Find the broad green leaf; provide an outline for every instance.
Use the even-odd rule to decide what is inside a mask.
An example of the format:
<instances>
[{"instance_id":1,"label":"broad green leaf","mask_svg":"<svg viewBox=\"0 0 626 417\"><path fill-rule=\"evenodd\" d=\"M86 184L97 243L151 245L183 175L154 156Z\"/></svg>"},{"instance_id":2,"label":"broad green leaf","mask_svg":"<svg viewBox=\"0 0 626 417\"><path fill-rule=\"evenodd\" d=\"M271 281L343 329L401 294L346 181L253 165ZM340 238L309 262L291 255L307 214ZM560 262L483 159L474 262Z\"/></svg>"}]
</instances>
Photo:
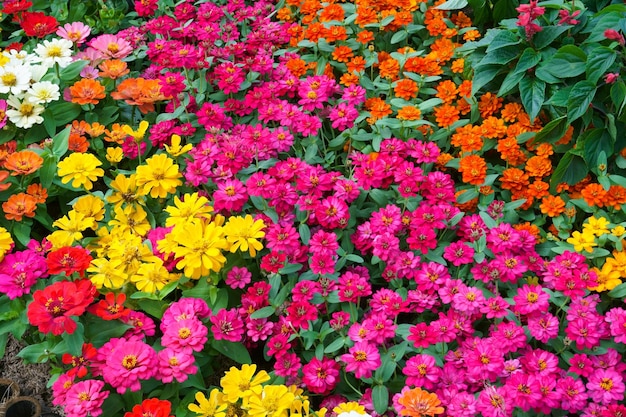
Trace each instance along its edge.
<instances>
[{"instance_id":1,"label":"broad green leaf","mask_svg":"<svg viewBox=\"0 0 626 417\"><path fill-rule=\"evenodd\" d=\"M551 177L550 186L553 193L556 189L556 187L559 183L564 182L571 185L575 184L584 178L588 174L588 169L583 158L568 151L560 160Z\"/></svg>"},{"instance_id":2,"label":"broad green leaf","mask_svg":"<svg viewBox=\"0 0 626 417\"><path fill-rule=\"evenodd\" d=\"M614 63L617 57L617 52L610 48L603 46L598 46L590 51L587 59L586 68L586 79L593 83L597 83L598 81Z\"/></svg>"},{"instance_id":3,"label":"broad green leaf","mask_svg":"<svg viewBox=\"0 0 626 417\"><path fill-rule=\"evenodd\" d=\"M618 285L614 288L608 293L608 296L612 298L622 298L626 297L626 283L623 283Z\"/></svg>"},{"instance_id":4,"label":"broad green leaf","mask_svg":"<svg viewBox=\"0 0 626 417\"><path fill-rule=\"evenodd\" d=\"M573 45L565 45L558 50L552 57L544 68L554 76L560 79L575 77L585 72L586 62L587 57L584 51L580 47Z\"/></svg>"},{"instance_id":5,"label":"broad green leaf","mask_svg":"<svg viewBox=\"0 0 626 417\"><path fill-rule=\"evenodd\" d=\"M613 155L613 141L608 131L600 128L595 128L586 131L580 140L583 144L584 155L584 159L588 167L596 167L603 162L600 158L603 153L604 155L604 163L606 163L606 155Z\"/></svg>"},{"instance_id":6,"label":"broad green leaf","mask_svg":"<svg viewBox=\"0 0 626 417\"><path fill-rule=\"evenodd\" d=\"M546 85L543 81L533 78L528 77L521 80L519 87L522 104L529 116L530 120L534 120L539 113L544 102Z\"/></svg>"},{"instance_id":7,"label":"broad green leaf","mask_svg":"<svg viewBox=\"0 0 626 417\"><path fill-rule=\"evenodd\" d=\"M508 73L502 82L499 90L497 94L500 97L504 96L516 88L524 77L526 73L522 72L518 72L514 71Z\"/></svg>"},{"instance_id":8,"label":"broad green leaf","mask_svg":"<svg viewBox=\"0 0 626 417\"><path fill-rule=\"evenodd\" d=\"M443 3L439 5L434 7L434 8L442 10L457 10L465 8L468 4L468 0L448 0Z\"/></svg>"},{"instance_id":9,"label":"broad green leaf","mask_svg":"<svg viewBox=\"0 0 626 417\"><path fill-rule=\"evenodd\" d=\"M381 415L386 413L389 403L389 392L387 387L383 385L375 385L372 390L372 399L376 412Z\"/></svg>"},{"instance_id":10,"label":"broad green leaf","mask_svg":"<svg viewBox=\"0 0 626 417\"><path fill-rule=\"evenodd\" d=\"M240 364L248 364L252 363L249 353L247 349L244 345L240 343L236 343L223 340L212 340L211 345L214 349L223 354L229 358Z\"/></svg>"},{"instance_id":11,"label":"broad green leaf","mask_svg":"<svg viewBox=\"0 0 626 417\"><path fill-rule=\"evenodd\" d=\"M521 37L518 35L508 30L498 30L493 39L489 44L487 49L487 53L488 53L494 50L518 44L521 42Z\"/></svg>"},{"instance_id":12,"label":"broad green leaf","mask_svg":"<svg viewBox=\"0 0 626 417\"><path fill-rule=\"evenodd\" d=\"M52 138L53 145L52 146L52 153L59 158L63 156L67 152L69 145L69 138L71 130L71 126L68 126Z\"/></svg>"},{"instance_id":13,"label":"broad green leaf","mask_svg":"<svg viewBox=\"0 0 626 417\"><path fill-rule=\"evenodd\" d=\"M60 69L60 76L61 80L66 81L70 81L74 79L79 75L82 70L89 62L85 60L80 60L70 63L67 67Z\"/></svg>"},{"instance_id":14,"label":"broad green leaf","mask_svg":"<svg viewBox=\"0 0 626 417\"><path fill-rule=\"evenodd\" d=\"M271 306L267 306L253 312L250 316L253 319L258 319L270 317L275 311L275 307Z\"/></svg>"},{"instance_id":15,"label":"broad green leaf","mask_svg":"<svg viewBox=\"0 0 626 417\"><path fill-rule=\"evenodd\" d=\"M554 143L563 137L567 130L569 126L566 116L562 116L551 121L540 131L536 134L534 139L533 139L532 143Z\"/></svg>"},{"instance_id":16,"label":"broad green leaf","mask_svg":"<svg viewBox=\"0 0 626 417\"><path fill-rule=\"evenodd\" d=\"M49 155L44 158L43 166L38 170L41 185L48 190L52 184L57 172L58 157L53 155Z\"/></svg>"},{"instance_id":17,"label":"broad green leaf","mask_svg":"<svg viewBox=\"0 0 626 417\"><path fill-rule=\"evenodd\" d=\"M541 54L537 53L534 49L530 48L526 48L520 57L514 70L514 72L524 72L536 66L541 60Z\"/></svg>"},{"instance_id":18,"label":"broad green leaf","mask_svg":"<svg viewBox=\"0 0 626 417\"><path fill-rule=\"evenodd\" d=\"M309 239L310 241L311 233L309 227L304 223L303 223L299 225L299 232L301 240L304 245L308 245Z\"/></svg>"},{"instance_id":19,"label":"broad green leaf","mask_svg":"<svg viewBox=\"0 0 626 417\"><path fill-rule=\"evenodd\" d=\"M611 100L616 110L616 115L619 116L624 108L626 104L626 86L624 82L620 80L614 84L611 88L610 92Z\"/></svg>"},{"instance_id":20,"label":"broad green leaf","mask_svg":"<svg viewBox=\"0 0 626 417\"><path fill-rule=\"evenodd\" d=\"M512 61L519 56L519 50L512 46L508 47L505 47L493 50L487 53L484 58L480 61L478 65L481 66L495 64L503 65L508 63Z\"/></svg>"},{"instance_id":21,"label":"broad green leaf","mask_svg":"<svg viewBox=\"0 0 626 417\"><path fill-rule=\"evenodd\" d=\"M583 80L575 84L571 91L568 99L567 110L568 124L581 117L585 113L586 113L595 95L597 88L595 83L587 80Z\"/></svg>"},{"instance_id":22,"label":"broad green leaf","mask_svg":"<svg viewBox=\"0 0 626 417\"><path fill-rule=\"evenodd\" d=\"M498 65L488 65L475 68L474 73L472 80L472 95L476 95L478 91L489 83L493 81L497 74L502 70L502 66Z\"/></svg>"},{"instance_id":23,"label":"broad green leaf","mask_svg":"<svg viewBox=\"0 0 626 417\"><path fill-rule=\"evenodd\" d=\"M549 45L565 32L572 27L570 26L562 25L560 26L550 26L544 27L541 31L534 35L533 42L535 48L539 50L544 48Z\"/></svg>"},{"instance_id":24,"label":"broad green leaf","mask_svg":"<svg viewBox=\"0 0 626 417\"><path fill-rule=\"evenodd\" d=\"M500 22L505 19L516 17L518 13L515 9L519 6L519 0L500 0L495 2L492 13L492 17L494 22Z\"/></svg>"},{"instance_id":25,"label":"broad green leaf","mask_svg":"<svg viewBox=\"0 0 626 417\"><path fill-rule=\"evenodd\" d=\"M404 30L401 31L397 32L392 36L392 37L390 41L391 44L395 44L400 42L404 40L408 37L408 32Z\"/></svg>"},{"instance_id":26,"label":"broad green leaf","mask_svg":"<svg viewBox=\"0 0 626 417\"><path fill-rule=\"evenodd\" d=\"M78 322L76 330L72 334L64 333L62 334L62 338L65 342L68 350L67 353L77 356L81 354L84 341L84 328L82 323Z\"/></svg>"}]
</instances>

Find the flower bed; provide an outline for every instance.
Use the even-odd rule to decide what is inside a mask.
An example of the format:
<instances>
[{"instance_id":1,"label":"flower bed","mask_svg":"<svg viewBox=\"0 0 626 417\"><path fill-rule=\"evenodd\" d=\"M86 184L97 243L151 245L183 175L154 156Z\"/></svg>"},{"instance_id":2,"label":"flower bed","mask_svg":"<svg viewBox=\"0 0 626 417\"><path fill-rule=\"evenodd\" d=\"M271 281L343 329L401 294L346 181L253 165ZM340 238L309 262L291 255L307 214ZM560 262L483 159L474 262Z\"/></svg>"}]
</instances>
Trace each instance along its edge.
<instances>
[{"instance_id":1,"label":"flower bed","mask_svg":"<svg viewBox=\"0 0 626 417\"><path fill-rule=\"evenodd\" d=\"M624 411L626 292L625 220L621 206L626 202L624 119L626 86L622 77L626 5L555 1L523 3L495 28L477 30L465 1L371 1L322 3L314 0L181 2L162 1L38 2L5 1L0 69L1 172L0 348L11 334L29 344L19 354L26 362L50 362L55 405L63 405L67 416L245 416L256 417L362 415L450 416L621 415Z\"/></svg>"}]
</instances>

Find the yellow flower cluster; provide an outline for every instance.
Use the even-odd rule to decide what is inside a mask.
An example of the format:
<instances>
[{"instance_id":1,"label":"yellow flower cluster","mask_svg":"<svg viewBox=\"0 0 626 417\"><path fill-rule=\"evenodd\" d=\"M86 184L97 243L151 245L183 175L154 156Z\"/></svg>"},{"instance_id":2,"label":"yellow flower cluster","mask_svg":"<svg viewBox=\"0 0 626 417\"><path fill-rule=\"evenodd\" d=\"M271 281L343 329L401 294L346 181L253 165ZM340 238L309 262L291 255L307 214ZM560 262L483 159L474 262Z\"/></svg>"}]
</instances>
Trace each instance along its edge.
<instances>
[{"instance_id":1,"label":"yellow flower cluster","mask_svg":"<svg viewBox=\"0 0 626 417\"><path fill-rule=\"evenodd\" d=\"M256 373L256 365L243 364L241 368L231 367L220 381L220 388L215 388L211 390L208 397L202 392L197 392L195 396L196 403L189 404L188 409L202 417L223 417L235 415L246 415L250 417L278 417L299 416L306 417L311 416L324 417L327 409L322 409L317 412L310 410L310 403L307 397L303 395L303 390L294 385L289 386L281 385L262 385L270 380L269 374L263 370Z\"/></svg>"}]
</instances>

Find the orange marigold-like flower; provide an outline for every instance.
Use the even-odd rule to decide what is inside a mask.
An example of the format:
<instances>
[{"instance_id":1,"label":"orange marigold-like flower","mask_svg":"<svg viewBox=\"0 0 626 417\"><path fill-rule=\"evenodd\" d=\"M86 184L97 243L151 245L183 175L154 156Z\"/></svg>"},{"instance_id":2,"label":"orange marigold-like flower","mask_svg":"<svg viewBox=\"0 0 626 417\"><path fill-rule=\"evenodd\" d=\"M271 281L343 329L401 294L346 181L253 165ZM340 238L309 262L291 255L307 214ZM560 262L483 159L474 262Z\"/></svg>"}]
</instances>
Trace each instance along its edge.
<instances>
[{"instance_id":1,"label":"orange marigold-like flower","mask_svg":"<svg viewBox=\"0 0 626 417\"><path fill-rule=\"evenodd\" d=\"M484 143L481 134L481 130L479 126L470 125L466 125L456 129L455 133L451 136L451 143L453 146L460 147L463 153L470 153L474 151L480 151L482 148Z\"/></svg>"},{"instance_id":2,"label":"orange marigold-like flower","mask_svg":"<svg viewBox=\"0 0 626 417\"><path fill-rule=\"evenodd\" d=\"M523 107L518 103L512 102L504 105L504 106L501 112L501 117L505 122L512 123L517 121L520 114L523 113Z\"/></svg>"},{"instance_id":3,"label":"orange marigold-like flower","mask_svg":"<svg viewBox=\"0 0 626 417\"><path fill-rule=\"evenodd\" d=\"M473 29L468 31L463 34L463 40L468 41L475 41L475 40L480 38L481 36L480 32L477 30Z\"/></svg>"},{"instance_id":4,"label":"orange marigold-like flower","mask_svg":"<svg viewBox=\"0 0 626 417\"><path fill-rule=\"evenodd\" d=\"M464 97L468 98L471 96L472 92L472 81L470 80L465 80L459 85L458 89L460 97Z\"/></svg>"},{"instance_id":5,"label":"orange marigold-like flower","mask_svg":"<svg viewBox=\"0 0 626 417\"><path fill-rule=\"evenodd\" d=\"M437 18L429 21L426 27L430 35L434 37L437 36L441 35L448 27L445 21L441 18Z\"/></svg>"},{"instance_id":6,"label":"orange marigold-like flower","mask_svg":"<svg viewBox=\"0 0 626 417\"><path fill-rule=\"evenodd\" d=\"M76 134L70 134L68 141L68 149L72 152L84 153L88 150L89 144L84 136Z\"/></svg>"},{"instance_id":7,"label":"orange marigold-like flower","mask_svg":"<svg viewBox=\"0 0 626 417\"><path fill-rule=\"evenodd\" d=\"M362 30L357 34L356 38L357 42L358 42L365 45L374 40L374 33L368 30Z\"/></svg>"},{"instance_id":8,"label":"orange marigold-like flower","mask_svg":"<svg viewBox=\"0 0 626 417\"><path fill-rule=\"evenodd\" d=\"M287 68L293 76L298 77L302 77L306 73L307 69L307 62L300 58L291 58L285 64Z\"/></svg>"},{"instance_id":9,"label":"orange marigold-like flower","mask_svg":"<svg viewBox=\"0 0 626 417\"><path fill-rule=\"evenodd\" d=\"M2 204L2 208L5 214L6 219L9 220L21 221L24 216L34 218L37 206L37 202L36 198L25 193L18 193L10 196L7 202Z\"/></svg>"},{"instance_id":10,"label":"orange marigold-like flower","mask_svg":"<svg viewBox=\"0 0 626 417\"><path fill-rule=\"evenodd\" d=\"M93 123L89 125L86 131L87 134L93 138L97 137L101 135L105 132L105 126L97 122L93 122Z\"/></svg>"},{"instance_id":11,"label":"orange marigold-like flower","mask_svg":"<svg viewBox=\"0 0 626 417\"><path fill-rule=\"evenodd\" d=\"M490 92L488 92L481 96L478 105L479 111L482 118L484 119L495 114L502 106L503 100L502 98L498 97Z\"/></svg>"},{"instance_id":12,"label":"orange marigold-like flower","mask_svg":"<svg viewBox=\"0 0 626 417\"><path fill-rule=\"evenodd\" d=\"M530 176L535 177L542 178L550 174L552 170L552 166L551 161L547 158L540 156L532 156L526 163L526 170Z\"/></svg>"},{"instance_id":13,"label":"orange marigold-like flower","mask_svg":"<svg viewBox=\"0 0 626 417\"><path fill-rule=\"evenodd\" d=\"M127 63L119 59L110 59L102 62L98 67L100 70L100 76L107 78L113 79L117 79L129 73L130 71L128 67Z\"/></svg>"},{"instance_id":14,"label":"orange marigold-like flower","mask_svg":"<svg viewBox=\"0 0 626 417\"><path fill-rule=\"evenodd\" d=\"M526 158L525 154L521 151L520 147L515 137L507 137L499 140L498 141L497 149L500 153L502 159L507 162L511 165L515 166L519 165L524 162Z\"/></svg>"},{"instance_id":15,"label":"orange marigold-like flower","mask_svg":"<svg viewBox=\"0 0 626 417\"><path fill-rule=\"evenodd\" d=\"M407 100L417 97L418 90L418 86L416 82L410 79L400 79L396 84L394 88L394 92L395 96Z\"/></svg>"},{"instance_id":16,"label":"orange marigold-like flower","mask_svg":"<svg viewBox=\"0 0 626 417\"><path fill-rule=\"evenodd\" d=\"M89 104L98 104L100 100L106 97L105 88L99 81L87 78L83 78L72 85L69 89L71 98L71 102L82 105Z\"/></svg>"},{"instance_id":17,"label":"orange marigold-like flower","mask_svg":"<svg viewBox=\"0 0 626 417\"><path fill-rule=\"evenodd\" d=\"M355 74L345 73L341 76L341 77L339 81L341 85L347 86L354 85L359 83L359 76Z\"/></svg>"},{"instance_id":18,"label":"orange marigold-like flower","mask_svg":"<svg viewBox=\"0 0 626 417\"><path fill-rule=\"evenodd\" d=\"M344 26L334 25L327 28L322 29L322 37L325 38L328 43L331 43L339 41L347 40L348 37L346 29Z\"/></svg>"},{"instance_id":19,"label":"orange marigold-like flower","mask_svg":"<svg viewBox=\"0 0 626 417\"><path fill-rule=\"evenodd\" d=\"M549 143L543 143L536 147L535 152L537 156L544 157L549 157L549 156L554 154L553 146Z\"/></svg>"},{"instance_id":20,"label":"orange marigold-like flower","mask_svg":"<svg viewBox=\"0 0 626 417\"><path fill-rule=\"evenodd\" d=\"M481 130L482 136L492 139L501 138L505 136L507 131L506 127L503 120L493 116L490 116L484 120L481 126Z\"/></svg>"},{"instance_id":21,"label":"orange marigold-like flower","mask_svg":"<svg viewBox=\"0 0 626 417\"><path fill-rule=\"evenodd\" d=\"M525 210L529 208L533 205L534 200L534 196L530 195L527 189L524 189L520 190L514 190L511 194L511 201L521 200L525 200L523 204L520 207L521 210Z\"/></svg>"},{"instance_id":22,"label":"orange marigold-like flower","mask_svg":"<svg viewBox=\"0 0 626 417\"><path fill-rule=\"evenodd\" d=\"M5 169L10 170L12 175L27 175L35 172L43 165L43 158L33 151L27 150L22 150L22 151L9 154L6 158L3 165Z\"/></svg>"},{"instance_id":23,"label":"orange marigold-like flower","mask_svg":"<svg viewBox=\"0 0 626 417\"><path fill-rule=\"evenodd\" d=\"M350 60L347 64L347 68L349 73L362 72L365 68L366 62L364 58L361 56L356 56Z\"/></svg>"},{"instance_id":24,"label":"orange marigold-like flower","mask_svg":"<svg viewBox=\"0 0 626 417\"><path fill-rule=\"evenodd\" d=\"M376 10L368 5L362 5L364 6L359 5L356 9L357 17L355 20L355 23L362 28L367 24L376 23L378 22L378 14Z\"/></svg>"},{"instance_id":25,"label":"orange marigold-like flower","mask_svg":"<svg viewBox=\"0 0 626 417\"><path fill-rule=\"evenodd\" d=\"M111 97L117 100L123 100L130 105L137 105L140 111L144 114L154 110L154 103L168 98L161 93L161 85L159 79L145 79L140 77L138 78L127 78L118 85L116 91L112 92Z\"/></svg>"},{"instance_id":26,"label":"orange marigold-like flower","mask_svg":"<svg viewBox=\"0 0 626 417\"><path fill-rule=\"evenodd\" d=\"M543 181L536 179L533 183L528 186L528 191L530 195L537 199L541 199L545 196L549 195L549 184Z\"/></svg>"},{"instance_id":27,"label":"orange marigold-like flower","mask_svg":"<svg viewBox=\"0 0 626 417\"><path fill-rule=\"evenodd\" d=\"M116 143L120 145L124 143L127 133L123 129L123 125L118 123L114 123L110 130L106 129L105 134L104 140L108 142L112 142Z\"/></svg>"},{"instance_id":28,"label":"orange marigold-like flower","mask_svg":"<svg viewBox=\"0 0 626 417\"><path fill-rule=\"evenodd\" d=\"M46 201L48 196L47 189L40 184L33 183L35 184L31 184L27 187L26 194L30 195L36 199L36 203L40 204L44 204Z\"/></svg>"},{"instance_id":29,"label":"orange marigold-like flower","mask_svg":"<svg viewBox=\"0 0 626 417\"><path fill-rule=\"evenodd\" d=\"M444 80L437 85L436 90L437 90L436 97L440 98L444 103L450 104L456 99L458 92L457 85L453 81L449 80Z\"/></svg>"},{"instance_id":30,"label":"orange marigold-like flower","mask_svg":"<svg viewBox=\"0 0 626 417\"><path fill-rule=\"evenodd\" d=\"M460 74L464 72L465 64L465 63L464 59L460 58L454 60L451 65L451 71L454 73Z\"/></svg>"},{"instance_id":31,"label":"orange marigold-like flower","mask_svg":"<svg viewBox=\"0 0 626 417\"><path fill-rule=\"evenodd\" d=\"M443 64L450 60L454 56L454 51L457 45L449 39L445 38L438 38L431 46L431 51L428 55L438 62L439 64Z\"/></svg>"},{"instance_id":32,"label":"orange marigold-like flower","mask_svg":"<svg viewBox=\"0 0 626 417\"><path fill-rule=\"evenodd\" d=\"M395 80L397 78L400 68L399 62L393 58L389 58L379 63L379 73L382 78L386 78L391 80Z\"/></svg>"},{"instance_id":33,"label":"orange marigold-like flower","mask_svg":"<svg viewBox=\"0 0 626 417\"><path fill-rule=\"evenodd\" d=\"M439 127L445 128L450 126L454 123L460 119L459 110L454 106L448 104L444 104L434 108L434 112L436 121Z\"/></svg>"},{"instance_id":34,"label":"orange marigold-like flower","mask_svg":"<svg viewBox=\"0 0 626 417\"><path fill-rule=\"evenodd\" d=\"M487 169L486 161L478 155L469 155L460 159L459 166L459 170L462 174L462 182L475 185L482 185L485 180Z\"/></svg>"},{"instance_id":35,"label":"orange marigold-like flower","mask_svg":"<svg viewBox=\"0 0 626 417\"><path fill-rule=\"evenodd\" d=\"M404 120L417 120L421 119L421 110L418 108L414 106L403 106L397 113L397 119Z\"/></svg>"},{"instance_id":36,"label":"orange marigold-like flower","mask_svg":"<svg viewBox=\"0 0 626 417\"><path fill-rule=\"evenodd\" d=\"M336 21L343 21L345 16L344 9L338 4L330 4L324 8L319 15L319 21L323 22Z\"/></svg>"},{"instance_id":37,"label":"orange marigold-like flower","mask_svg":"<svg viewBox=\"0 0 626 417\"><path fill-rule=\"evenodd\" d=\"M581 194L585 201L589 206L595 206L601 208L604 206L607 192L600 184L595 183L591 183L586 186L581 190Z\"/></svg>"},{"instance_id":38,"label":"orange marigold-like flower","mask_svg":"<svg viewBox=\"0 0 626 417\"><path fill-rule=\"evenodd\" d=\"M512 167L504 170L500 179L502 189L511 190L521 190L525 188L529 185L529 175L522 170L517 168Z\"/></svg>"},{"instance_id":39,"label":"orange marigold-like flower","mask_svg":"<svg viewBox=\"0 0 626 417\"><path fill-rule=\"evenodd\" d=\"M560 196L556 196L548 195L542 199L542 202L540 206L540 211L550 217L557 217L565 211L565 202Z\"/></svg>"},{"instance_id":40,"label":"orange marigold-like flower","mask_svg":"<svg viewBox=\"0 0 626 417\"><path fill-rule=\"evenodd\" d=\"M541 239L540 230L537 226L529 222L526 222L522 223L513 225L513 228L519 231L527 231L530 235L534 236L537 242Z\"/></svg>"},{"instance_id":41,"label":"orange marigold-like flower","mask_svg":"<svg viewBox=\"0 0 626 417\"><path fill-rule=\"evenodd\" d=\"M607 193L605 205L608 207L612 207L616 210L620 210L622 205L626 203L626 188L622 186L618 185L611 185Z\"/></svg>"},{"instance_id":42,"label":"orange marigold-like flower","mask_svg":"<svg viewBox=\"0 0 626 417\"><path fill-rule=\"evenodd\" d=\"M4 191L10 188L12 184L9 182L5 182L9 177L10 175L8 171L0 171L0 191Z\"/></svg>"},{"instance_id":43,"label":"orange marigold-like flower","mask_svg":"<svg viewBox=\"0 0 626 417\"><path fill-rule=\"evenodd\" d=\"M434 76L442 74L443 70L437 61L431 57L412 57L407 59L404 66L404 70L410 72L426 76Z\"/></svg>"},{"instance_id":44,"label":"orange marigold-like flower","mask_svg":"<svg viewBox=\"0 0 626 417\"><path fill-rule=\"evenodd\" d=\"M366 100L365 105L366 110L370 112L371 116L368 120L372 119L372 124L377 120L391 114L392 113L391 106L379 97L374 97Z\"/></svg>"},{"instance_id":45,"label":"orange marigold-like flower","mask_svg":"<svg viewBox=\"0 0 626 417\"><path fill-rule=\"evenodd\" d=\"M282 8L278 10L276 14L276 18L281 21L287 22L291 22L293 20L293 16L289 7L282 7Z\"/></svg>"},{"instance_id":46,"label":"orange marigold-like flower","mask_svg":"<svg viewBox=\"0 0 626 417\"><path fill-rule=\"evenodd\" d=\"M436 394L429 392L418 387L403 392L397 401L402 407L399 411L400 416L417 417L435 416L435 415L444 413L444 408L440 406L441 402Z\"/></svg>"},{"instance_id":47,"label":"orange marigold-like flower","mask_svg":"<svg viewBox=\"0 0 626 417\"><path fill-rule=\"evenodd\" d=\"M466 27L470 27L472 26L472 22L470 17L465 14L465 13L461 11L457 13L456 13L451 16L451 20L455 25L461 29Z\"/></svg>"},{"instance_id":48,"label":"orange marigold-like flower","mask_svg":"<svg viewBox=\"0 0 626 417\"><path fill-rule=\"evenodd\" d=\"M446 169L445 165L453 159L454 159L452 155L450 153L442 152L437 158L436 165L442 170L446 170Z\"/></svg>"}]
</instances>

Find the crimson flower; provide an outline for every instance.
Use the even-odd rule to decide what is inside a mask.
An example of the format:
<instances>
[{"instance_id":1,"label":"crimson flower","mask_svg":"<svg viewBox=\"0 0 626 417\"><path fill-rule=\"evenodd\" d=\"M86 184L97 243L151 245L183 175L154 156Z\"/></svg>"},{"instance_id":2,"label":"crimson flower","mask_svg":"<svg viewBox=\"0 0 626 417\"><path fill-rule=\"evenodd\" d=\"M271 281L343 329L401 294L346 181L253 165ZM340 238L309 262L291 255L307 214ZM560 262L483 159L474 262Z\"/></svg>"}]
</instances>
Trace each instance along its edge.
<instances>
[{"instance_id":1,"label":"crimson flower","mask_svg":"<svg viewBox=\"0 0 626 417\"><path fill-rule=\"evenodd\" d=\"M162 400L155 398L146 399L140 404L135 405L132 409L132 412L126 412L124 417L141 417L145 416L158 417L174 417L170 415L171 409L171 403L167 400Z\"/></svg>"},{"instance_id":2,"label":"crimson flower","mask_svg":"<svg viewBox=\"0 0 626 417\"><path fill-rule=\"evenodd\" d=\"M3 7L0 12L4 14L12 14L20 12L25 11L32 6L32 2L23 0L7 0L3 2Z\"/></svg>"},{"instance_id":3,"label":"crimson flower","mask_svg":"<svg viewBox=\"0 0 626 417\"><path fill-rule=\"evenodd\" d=\"M125 308L123 305L126 298L126 295L122 293L115 295L115 293L110 292L105 295L105 299L89 307L88 311L104 320L113 320L128 316L131 310Z\"/></svg>"},{"instance_id":4,"label":"crimson flower","mask_svg":"<svg viewBox=\"0 0 626 417\"><path fill-rule=\"evenodd\" d=\"M77 281L64 281L56 282L41 290L36 291L33 295L33 301L28 305L27 316L31 325L38 326L38 330L45 334L51 333L55 335L60 335L65 332L71 334L76 330L77 324L71 317L82 315L87 307L93 300L97 290L89 280L81 280Z\"/></svg>"},{"instance_id":5,"label":"crimson flower","mask_svg":"<svg viewBox=\"0 0 626 417\"><path fill-rule=\"evenodd\" d=\"M64 272L66 276L70 276L72 273L77 272L83 277L93 258L91 256L88 250L81 247L64 247L49 253L46 260L50 275L63 273Z\"/></svg>"},{"instance_id":6,"label":"crimson flower","mask_svg":"<svg viewBox=\"0 0 626 417\"><path fill-rule=\"evenodd\" d=\"M67 373L68 376L77 376L78 378L82 378L87 375L90 361L97 356L97 350L91 343L87 343L82 345L82 352L80 356L75 356L68 353L64 353L62 357L62 362L67 365L71 365L72 367Z\"/></svg>"},{"instance_id":7,"label":"crimson flower","mask_svg":"<svg viewBox=\"0 0 626 417\"><path fill-rule=\"evenodd\" d=\"M26 35L30 37L32 36L42 38L49 34L55 33L59 25L57 20L52 16L45 15L43 12L24 12L20 24Z\"/></svg>"}]
</instances>

